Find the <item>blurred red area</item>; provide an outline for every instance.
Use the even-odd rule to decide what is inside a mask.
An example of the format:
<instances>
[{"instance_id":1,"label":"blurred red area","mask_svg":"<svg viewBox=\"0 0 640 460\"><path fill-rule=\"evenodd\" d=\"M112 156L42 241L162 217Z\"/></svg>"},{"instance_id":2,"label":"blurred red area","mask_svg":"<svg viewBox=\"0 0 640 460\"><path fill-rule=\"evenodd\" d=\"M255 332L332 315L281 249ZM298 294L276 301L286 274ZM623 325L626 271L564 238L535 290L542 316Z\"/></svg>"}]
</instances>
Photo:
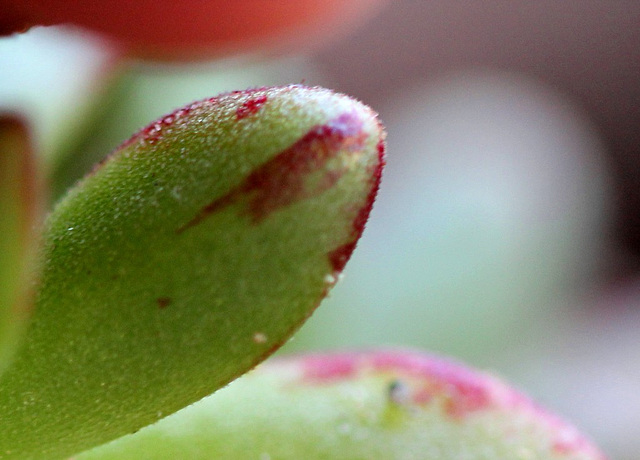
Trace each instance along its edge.
<instances>
[{"instance_id":1,"label":"blurred red area","mask_svg":"<svg viewBox=\"0 0 640 460\"><path fill-rule=\"evenodd\" d=\"M356 24L364 21L381 4L382 0L247 0L230 2L225 0L187 0L178 2L170 1L144 0L115 2L52 0L28 2L2 0L1 5L4 17L0 24L0 34L23 29L28 25L49 25L69 23L101 33L121 44L135 55L153 58L184 60L266 49L279 51L306 48L342 35Z\"/></svg>"}]
</instances>

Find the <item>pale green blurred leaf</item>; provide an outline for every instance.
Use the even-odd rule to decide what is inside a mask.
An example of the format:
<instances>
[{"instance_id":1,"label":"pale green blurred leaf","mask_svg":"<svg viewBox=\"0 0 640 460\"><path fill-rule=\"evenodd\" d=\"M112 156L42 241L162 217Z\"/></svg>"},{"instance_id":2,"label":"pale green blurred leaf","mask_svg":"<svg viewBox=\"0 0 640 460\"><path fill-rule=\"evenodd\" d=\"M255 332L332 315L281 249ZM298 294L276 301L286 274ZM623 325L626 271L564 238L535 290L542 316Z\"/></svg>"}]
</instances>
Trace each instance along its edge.
<instances>
[{"instance_id":1,"label":"pale green blurred leaf","mask_svg":"<svg viewBox=\"0 0 640 460\"><path fill-rule=\"evenodd\" d=\"M444 360L415 352L399 351L379 351L356 354L311 355L269 361L217 393L139 432L77 456L74 460L171 460L175 459L204 460L589 460L603 460L604 456L572 427L542 410L497 379Z\"/></svg>"}]
</instances>

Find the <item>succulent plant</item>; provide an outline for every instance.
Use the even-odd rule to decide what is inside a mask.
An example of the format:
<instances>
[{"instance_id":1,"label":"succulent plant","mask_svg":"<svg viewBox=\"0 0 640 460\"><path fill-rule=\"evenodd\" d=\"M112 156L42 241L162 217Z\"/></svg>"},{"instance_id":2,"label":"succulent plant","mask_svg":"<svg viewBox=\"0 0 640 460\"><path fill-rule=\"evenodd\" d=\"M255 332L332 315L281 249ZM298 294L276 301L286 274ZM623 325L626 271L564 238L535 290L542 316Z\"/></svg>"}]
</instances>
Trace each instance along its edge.
<instances>
[{"instance_id":1,"label":"succulent plant","mask_svg":"<svg viewBox=\"0 0 640 460\"><path fill-rule=\"evenodd\" d=\"M233 92L191 104L150 124L123 144L62 198L45 221L40 254L41 276L35 302L35 312L20 351L0 380L1 450L9 458L60 458L131 432L209 394L259 362L281 345L315 308L338 278L362 231L376 194L384 160L384 133L373 111L352 99L318 88L291 86Z\"/></svg>"},{"instance_id":2,"label":"succulent plant","mask_svg":"<svg viewBox=\"0 0 640 460\"><path fill-rule=\"evenodd\" d=\"M315 308L336 281L360 236L377 192L384 162L384 132L374 112L357 101L324 89L293 86L236 91L188 105L150 124L125 142L62 198L45 221L39 258L41 273L35 300L35 312L19 352L0 380L1 458L63 458L125 436L77 458L342 458L603 459L602 455L571 428L549 416L497 380L439 360L408 352L314 355L267 364L230 387L150 427L144 427L212 393L257 364L281 345ZM6 118L3 137L8 159L28 159L23 126ZM17 175L25 168L3 168Z\"/></svg>"},{"instance_id":3,"label":"succulent plant","mask_svg":"<svg viewBox=\"0 0 640 460\"><path fill-rule=\"evenodd\" d=\"M309 355L270 361L239 379L278 349L307 319L337 281L363 231L378 190L385 159L385 132L374 111L352 98L322 88L293 85L230 92L189 104L151 123L124 142L63 195L44 218L45 186L57 186L39 162L29 121L11 112L0 116L0 341L0 459L164 459L336 459L603 460L602 454L571 427L540 409L497 379L415 351L384 351ZM0 32L14 31L23 21L58 22L60 18L38 16L50 1L31 11L10 0Z\"/></svg>"}]
</instances>

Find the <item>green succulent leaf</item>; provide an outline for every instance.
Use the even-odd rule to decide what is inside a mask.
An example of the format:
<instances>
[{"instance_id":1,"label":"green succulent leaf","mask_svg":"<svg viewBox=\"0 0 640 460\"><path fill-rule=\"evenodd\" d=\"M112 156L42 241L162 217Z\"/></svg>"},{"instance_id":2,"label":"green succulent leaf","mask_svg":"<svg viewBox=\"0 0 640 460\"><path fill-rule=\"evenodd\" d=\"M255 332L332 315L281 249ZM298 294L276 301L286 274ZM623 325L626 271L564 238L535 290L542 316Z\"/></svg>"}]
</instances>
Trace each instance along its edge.
<instances>
[{"instance_id":1,"label":"green succulent leaf","mask_svg":"<svg viewBox=\"0 0 640 460\"><path fill-rule=\"evenodd\" d=\"M74 460L171 460L179 458L193 460L432 460L604 460L604 456L571 426L544 411L497 379L445 360L413 351L386 351L361 353L341 353L270 360L215 394L134 434L76 456Z\"/></svg>"},{"instance_id":2,"label":"green succulent leaf","mask_svg":"<svg viewBox=\"0 0 640 460\"><path fill-rule=\"evenodd\" d=\"M355 100L318 88L291 86L229 93L189 105L149 125L127 141L63 198L46 222L42 259L43 272L36 305L37 309L23 348L0 381L0 458L61 458L135 431L215 391L265 358L283 343L312 312L336 280L361 234L377 190L383 162L384 135L374 112Z\"/></svg>"},{"instance_id":3,"label":"green succulent leaf","mask_svg":"<svg viewBox=\"0 0 640 460\"><path fill-rule=\"evenodd\" d=\"M41 199L31 145L29 131L22 120L13 115L0 115L0 374L4 371L17 346L32 307L33 295L30 279L30 264L36 239L35 230L39 206Z\"/></svg>"}]
</instances>

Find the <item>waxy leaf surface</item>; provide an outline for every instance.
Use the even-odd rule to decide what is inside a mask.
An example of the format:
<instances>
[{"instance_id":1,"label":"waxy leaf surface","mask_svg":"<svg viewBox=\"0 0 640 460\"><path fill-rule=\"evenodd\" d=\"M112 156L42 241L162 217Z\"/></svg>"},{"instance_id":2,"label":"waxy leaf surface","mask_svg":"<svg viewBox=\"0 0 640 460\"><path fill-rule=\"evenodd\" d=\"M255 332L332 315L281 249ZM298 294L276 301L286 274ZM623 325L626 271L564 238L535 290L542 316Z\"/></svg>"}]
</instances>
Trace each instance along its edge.
<instances>
[{"instance_id":1,"label":"waxy leaf surface","mask_svg":"<svg viewBox=\"0 0 640 460\"><path fill-rule=\"evenodd\" d=\"M74 460L170 460L178 458L193 460L250 460L261 459L284 460L558 460L604 460L604 456L571 426L543 410L496 378L448 361L413 351L377 351L364 353L341 353L270 360L215 394L139 432L77 456Z\"/></svg>"},{"instance_id":2,"label":"waxy leaf surface","mask_svg":"<svg viewBox=\"0 0 640 460\"><path fill-rule=\"evenodd\" d=\"M44 266L34 319L21 352L0 381L0 458L61 458L135 431L215 391L265 358L285 341L313 311L335 281L351 253L368 217L380 178L384 147L383 132L374 112L358 102L323 89L291 86L229 93L184 107L148 126L128 140L62 199L46 223L42 258Z\"/></svg>"}]
</instances>

